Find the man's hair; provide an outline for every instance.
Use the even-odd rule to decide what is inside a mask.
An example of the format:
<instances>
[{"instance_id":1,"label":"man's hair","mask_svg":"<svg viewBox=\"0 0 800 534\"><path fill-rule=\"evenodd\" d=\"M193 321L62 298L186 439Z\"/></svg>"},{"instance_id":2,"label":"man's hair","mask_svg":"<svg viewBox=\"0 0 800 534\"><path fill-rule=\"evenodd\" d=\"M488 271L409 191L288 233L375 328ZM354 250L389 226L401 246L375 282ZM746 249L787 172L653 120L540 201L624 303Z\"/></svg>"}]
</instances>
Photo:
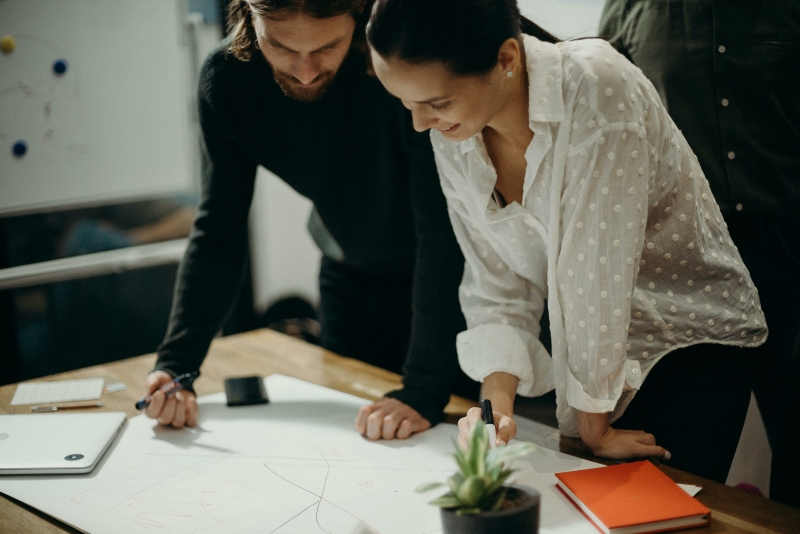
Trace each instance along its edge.
<instances>
[{"instance_id":1,"label":"man's hair","mask_svg":"<svg viewBox=\"0 0 800 534\"><path fill-rule=\"evenodd\" d=\"M231 0L228 9L227 29L232 36L227 51L239 60L246 61L252 57L252 52L259 50L252 19L253 15L279 20L301 13L317 19L322 19L349 14L355 19L356 25L351 46L366 51L365 27L369 18L371 6L374 0Z\"/></svg>"}]
</instances>

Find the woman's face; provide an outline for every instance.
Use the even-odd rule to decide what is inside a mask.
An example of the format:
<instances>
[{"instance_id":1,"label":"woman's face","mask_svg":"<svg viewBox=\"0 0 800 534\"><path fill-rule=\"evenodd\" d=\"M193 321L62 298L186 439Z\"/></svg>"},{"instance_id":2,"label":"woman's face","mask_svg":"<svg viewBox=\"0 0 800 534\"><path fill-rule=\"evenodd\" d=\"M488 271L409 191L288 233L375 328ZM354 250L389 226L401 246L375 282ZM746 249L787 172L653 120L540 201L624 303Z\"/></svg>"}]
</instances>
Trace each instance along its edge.
<instances>
[{"instance_id":1,"label":"woman's face","mask_svg":"<svg viewBox=\"0 0 800 534\"><path fill-rule=\"evenodd\" d=\"M502 108L508 91L504 86L500 63L486 74L475 76L459 76L454 74L441 62L414 64L394 58L384 58L372 49L372 60L376 75L389 92L400 99L405 107L411 110L415 129L421 132L434 127L451 141L463 141L480 132Z\"/></svg>"}]
</instances>

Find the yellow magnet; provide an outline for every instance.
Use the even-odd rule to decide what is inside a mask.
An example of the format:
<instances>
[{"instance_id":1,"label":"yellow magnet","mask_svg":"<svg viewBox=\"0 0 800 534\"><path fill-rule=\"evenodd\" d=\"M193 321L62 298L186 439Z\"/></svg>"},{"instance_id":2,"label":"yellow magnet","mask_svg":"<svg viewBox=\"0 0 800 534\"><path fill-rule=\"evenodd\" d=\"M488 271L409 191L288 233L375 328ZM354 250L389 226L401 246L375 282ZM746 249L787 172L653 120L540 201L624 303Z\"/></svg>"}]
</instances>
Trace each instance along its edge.
<instances>
[{"instance_id":1,"label":"yellow magnet","mask_svg":"<svg viewBox=\"0 0 800 534\"><path fill-rule=\"evenodd\" d=\"M16 46L16 42L14 38L9 35L5 35L0 40L0 50L5 53L10 53L14 50Z\"/></svg>"}]
</instances>

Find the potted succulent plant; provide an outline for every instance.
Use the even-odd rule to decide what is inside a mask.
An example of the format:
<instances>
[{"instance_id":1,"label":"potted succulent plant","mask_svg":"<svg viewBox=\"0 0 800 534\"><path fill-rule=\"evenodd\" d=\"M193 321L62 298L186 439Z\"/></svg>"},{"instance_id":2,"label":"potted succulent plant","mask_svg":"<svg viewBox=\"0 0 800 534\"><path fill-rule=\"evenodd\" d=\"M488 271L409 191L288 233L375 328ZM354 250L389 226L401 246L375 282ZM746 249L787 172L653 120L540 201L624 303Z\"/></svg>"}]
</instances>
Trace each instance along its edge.
<instances>
[{"instance_id":1,"label":"potted succulent plant","mask_svg":"<svg viewBox=\"0 0 800 534\"><path fill-rule=\"evenodd\" d=\"M534 490L524 490L503 485L513 471L505 468L504 463L532 452L536 447L529 443L517 443L490 449L484 423L480 420L472 429L467 450L463 450L456 444L456 451L453 455L459 468L447 481L450 491L429 503L440 507L444 534L533 533L538 532L540 494ZM421 485L416 491L426 492L444 485L440 482Z\"/></svg>"}]
</instances>

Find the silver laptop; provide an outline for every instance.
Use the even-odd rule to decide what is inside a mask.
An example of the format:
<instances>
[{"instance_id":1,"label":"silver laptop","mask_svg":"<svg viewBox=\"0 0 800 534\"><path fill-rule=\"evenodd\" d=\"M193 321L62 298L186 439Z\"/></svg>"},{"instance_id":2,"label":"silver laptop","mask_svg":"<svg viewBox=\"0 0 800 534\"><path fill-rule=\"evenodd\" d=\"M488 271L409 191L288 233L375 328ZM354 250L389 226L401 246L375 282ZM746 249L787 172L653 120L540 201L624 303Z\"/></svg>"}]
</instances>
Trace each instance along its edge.
<instances>
[{"instance_id":1,"label":"silver laptop","mask_svg":"<svg viewBox=\"0 0 800 534\"><path fill-rule=\"evenodd\" d=\"M0 475L43 474L66 474L87 473L93 470L105 452L123 427L126 420L125 412L94 412L88 413L20 414L0 415Z\"/></svg>"}]
</instances>

